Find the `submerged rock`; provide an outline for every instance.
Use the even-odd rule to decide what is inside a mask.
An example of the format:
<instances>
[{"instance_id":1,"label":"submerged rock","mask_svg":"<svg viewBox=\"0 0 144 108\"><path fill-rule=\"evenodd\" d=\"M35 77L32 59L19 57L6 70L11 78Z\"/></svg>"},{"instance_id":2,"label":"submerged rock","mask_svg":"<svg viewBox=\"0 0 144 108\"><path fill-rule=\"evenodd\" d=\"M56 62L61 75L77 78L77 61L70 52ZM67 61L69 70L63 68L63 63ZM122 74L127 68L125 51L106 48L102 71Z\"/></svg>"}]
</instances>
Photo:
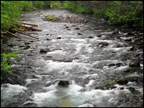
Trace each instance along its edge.
<instances>
[{"instance_id":1,"label":"submerged rock","mask_svg":"<svg viewBox=\"0 0 144 108\"><path fill-rule=\"evenodd\" d=\"M46 48L44 49L40 49L40 53L43 54L47 53L49 50L50 49Z\"/></svg>"}]
</instances>

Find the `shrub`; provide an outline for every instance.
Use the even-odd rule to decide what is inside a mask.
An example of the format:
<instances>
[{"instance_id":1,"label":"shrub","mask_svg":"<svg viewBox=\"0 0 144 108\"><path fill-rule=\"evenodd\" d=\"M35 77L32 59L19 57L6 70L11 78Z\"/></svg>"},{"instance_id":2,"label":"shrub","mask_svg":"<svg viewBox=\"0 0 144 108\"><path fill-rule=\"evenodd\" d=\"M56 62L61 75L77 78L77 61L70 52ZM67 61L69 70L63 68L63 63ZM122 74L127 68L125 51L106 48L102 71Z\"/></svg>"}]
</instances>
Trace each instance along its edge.
<instances>
[{"instance_id":1,"label":"shrub","mask_svg":"<svg viewBox=\"0 0 144 108\"><path fill-rule=\"evenodd\" d=\"M32 4L33 7L39 8L43 8L45 4L43 1L33 1Z\"/></svg>"},{"instance_id":2,"label":"shrub","mask_svg":"<svg viewBox=\"0 0 144 108\"><path fill-rule=\"evenodd\" d=\"M113 1L111 4L110 8L107 9L105 14L108 18L111 23L113 24L126 25L124 24L131 26L135 24L140 24L142 23L138 15L137 14L140 9L140 6L138 10L138 7L139 3L135 2L130 2L122 1L124 2L118 1Z\"/></svg>"},{"instance_id":3,"label":"shrub","mask_svg":"<svg viewBox=\"0 0 144 108\"><path fill-rule=\"evenodd\" d=\"M50 4L55 8L56 7L60 7L61 5L60 1L51 1Z\"/></svg>"},{"instance_id":4,"label":"shrub","mask_svg":"<svg viewBox=\"0 0 144 108\"><path fill-rule=\"evenodd\" d=\"M48 21L54 21L58 19L54 16L48 16L46 17Z\"/></svg>"},{"instance_id":5,"label":"shrub","mask_svg":"<svg viewBox=\"0 0 144 108\"><path fill-rule=\"evenodd\" d=\"M13 63L9 62L9 59L13 57L14 58L18 58L17 54L20 52L16 51L14 52L8 53L8 54L4 52L1 54L1 71L4 72L11 74L12 72L10 69L10 68L12 64Z\"/></svg>"}]
</instances>

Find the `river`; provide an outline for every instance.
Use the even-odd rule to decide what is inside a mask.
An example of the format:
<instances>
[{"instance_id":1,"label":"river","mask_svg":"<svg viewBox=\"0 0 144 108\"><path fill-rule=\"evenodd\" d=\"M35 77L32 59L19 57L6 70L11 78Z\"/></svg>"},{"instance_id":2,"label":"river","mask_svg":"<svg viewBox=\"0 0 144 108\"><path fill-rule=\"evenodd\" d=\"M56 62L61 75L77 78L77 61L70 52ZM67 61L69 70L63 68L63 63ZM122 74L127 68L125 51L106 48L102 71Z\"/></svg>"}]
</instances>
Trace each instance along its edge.
<instances>
[{"instance_id":1,"label":"river","mask_svg":"<svg viewBox=\"0 0 144 108\"><path fill-rule=\"evenodd\" d=\"M23 39L11 38L7 41L8 45L2 46L13 51L19 50L18 59L12 59L13 63L11 70L12 69L14 73L13 77L10 79L11 83L6 83L1 85L1 106L4 107L69 107L138 107L143 106L143 52L141 48L136 47L131 43L137 38L135 37L140 36L144 34L135 31L129 32L131 31L123 31L107 24L107 23L104 19L97 20L87 15L77 15L66 10L62 9L50 9L48 10L43 10L33 11L22 15L25 21L30 23L37 24L42 31L26 31L30 34L39 38L38 40L16 33L22 37ZM62 15L63 17L70 16L80 17L88 19L89 23L78 23L58 22L44 21L43 17L47 15L53 15L58 16ZM68 86L64 87L59 86L60 82L70 83Z\"/></svg>"}]
</instances>

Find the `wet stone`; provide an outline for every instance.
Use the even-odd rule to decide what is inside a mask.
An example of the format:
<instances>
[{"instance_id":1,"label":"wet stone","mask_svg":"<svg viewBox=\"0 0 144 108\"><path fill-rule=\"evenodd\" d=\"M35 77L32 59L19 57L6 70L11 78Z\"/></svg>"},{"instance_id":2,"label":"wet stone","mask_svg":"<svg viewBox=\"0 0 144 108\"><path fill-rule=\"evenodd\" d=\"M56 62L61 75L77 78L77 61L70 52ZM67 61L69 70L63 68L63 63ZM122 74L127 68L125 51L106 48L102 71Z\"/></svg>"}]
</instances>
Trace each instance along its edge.
<instances>
[{"instance_id":1,"label":"wet stone","mask_svg":"<svg viewBox=\"0 0 144 108\"><path fill-rule=\"evenodd\" d=\"M27 46L22 49L25 50L26 50L30 48L30 46Z\"/></svg>"},{"instance_id":2,"label":"wet stone","mask_svg":"<svg viewBox=\"0 0 144 108\"><path fill-rule=\"evenodd\" d=\"M124 46L119 44L115 46L118 47L116 48L122 47Z\"/></svg>"},{"instance_id":3,"label":"wet stone","mask_svg":"<svg viewBox=\"0 0 144 108\"><path fill-rule=\"evenodd\" d=\"M56 39L61 39L61 37L57 37Z\"/></svg>"},{"instance_id":4,"label":"wet stone","mask_svg":"<svg viewBox=\"0 0 144 108\"><path fill-rule=\"evenodd\" d=\"M68 29L70 27L66 26L64 27Z\"/></svg>"},{"instance_id":5,"label":"wet stone","mask_svg":"<svg viewBox=\"0 0 144 108\"><path fill-rule=\"evenodd\" d=\"M7 45L10 47L14 47L16 45L11 44Z\"/></svg>"},{"instance_id":6,"label":"wet stone","mask_svg":"<svg viewBox=\"0 0 144 108\"><path fill-rule=\"evenodd\" d=\"M77 33L79 35L83 35L81 33Z\"/></svg>"},{"instance_id":7,"label":"wet stone","mask_svg":"<svg viewBox=\"0 0 144 108\"><path fill-rule=\"evenodd\" d=\"M27 45L31 44L31 42L25 42L25 45Z\"/></svg>"},{"instance_id":8,"label":"wet stone","mask_svg":"<svg viewBox=\"0 0 144 108\"><path fill-rule=\"evenodd\" d=\"M130 51L135 51L136 50L134 46L128 49Z\"/></svg>"},{"instance_id":9,"label":"wet stone","mask_svg":"<svg viewBox=\"0 0 144 108\"><path fill-rule=\"evenodd\" d=\"M125 89L123 88L125 87L120 87L121 90Z\"/></svg>"},{"instance_id":10,"label":"wet stone","mask_svg":"<svg viewBox=\"0 0 144 108\"><path fill-rule=\"evenodd\" d=\"M20 39L18 40L16 41L23 41Z\"/></svg>"},{"instance_id":11,"label":"wet stone","mask_svg":"<svg viewBox=\"0 0 144 108\"><path fill-rule=\"evenodd\" d=\"M115 66L115 64L110 64L107 66L111 67Z\"/></svg>"},{"instance_id":12,"label":"wet stone","mask_svg":"<svg viewBox=\"0 0 144 108\"><path fill-rule=\"evenodd\" d=\"M140 62L138 61L134 61L136 62L130 61L132 62L128 65L131 67L140 67Z\"/></svg>"},{"instance_id":13,"label":"wet stone","mask_svg":"<svg viewBox=\"0 0 144 108\"><path fill-rule=\"evenodd\" d=\"M134 33L130 32L128 32L127 35L129 36L130 35L134 35Z\"/></svg>"},{"instance_id":14,"label":"wet stone","mask_svg":"<svg viewBox=\"0 0 144 108\"><path fill-rule=\"evenodd\" d=\"M95 38L92 36L88 36L89 39Z\"/></svg>"},{"instance_id":15,"label":"wet stone","mask_svg":"<svg viewBox=\"0 0 144 108\"><path fill-rule=\"evenodd\" d=\"M50 56L46 56L45 55L44 60L50 60L54 57Z\"/></svg>"},{"instance_id":16,"label":"wet stone","mask_svg":"<svg viewBox=\"0 0 144 108\"><path fill-rule=\"evenodd\" d=\"M28 41L32 43L33 42L35 41Z\"/></svg>"},{"instance_id":17,"label":"wet stone","mask_svg":"<svg viewBox=\"0 0 144 108\"><path fill-rule=\"evenodd\" d=\"M78 27L76 27L75 30L80 30L80 28Z\"/></svg>"},{"instance_id":18,"label":"wet stone","mask_svg":"<svg viewBox=\"0 0 144 108\"><path fill-rule=\"evenodd\" d=\"M134 87L128 87L127 89L131 91L131 92L135 92L136 91Z\"/></svg>"},{"instance_id":19,"label":"wet stone","mask_svg":"<svg viewBox=\"0 0 144 108\"><path fill-rule=\"evenodd\" d=\"M128 82L128 80L126 79L119 79L121 80L117 81L118 84L123 85L127 84Z\"/></svg>"},{"instance_id":20,"label":"wet stone","mask_svg":"<svg viewBox=\"0 0 144 108\"><path fill-rule=\"evenodd\" d=\"M108 43L106 42L101 42L97 44L99 45L97 46L101 47L108 46Z\"/></svg>"},{"instance_id":21,"label":"wet stone","mask_svg":"<svg viewBox=\"0 0 144 108\"><path fill-rule=\"evenodd\" d=\"M118 31L115 31L111 34L118 34Z\"/></svg>"},{"instance_id":22,"label":"wet stone","mask_svg":"<svg viewBox=\"0 0 144 108\"><path fill-rule=\"evenodd\" d=\"M137 81L142 79L138 76L130 76L132 77L127 77L127 80L132 82Z\"/></svg>"},{"instance_id":23,"label":"wet stone","mask_svg":"<svg viewBox=\"0 0 144 108\"><path fill-rule=\"evenodd\" d=\"M72 59L68 59L64 60L64 62L72 62L74 60Z\"/></svg>"},{"instance_id":24,"label":"wet stone","mask_svg":"<svg viewBox=\"0 0 144 108\"><path fill-rule=\"evenodd\" d=\"M102 37L102 35L98 35L97 37Z\"/></svg>"},{"instance_id":25,"label":"wet stone","mask_svg":"<svg viewBox=\"0 0 144 108\"><path fill-rule=\"evenodd\" d=\"M116 66L119 67L123 65L122 63L117 63Z\"/></svg>"},{"instance_id":26,"label":"wet stone","mask_svg":"<svg viewBox=\"0 0 144 108\"><path fill-rule=\"evenodd\" d=\"M45 49L40 49L40 54L44 54L48 52L50 50L47 48Z\"/></svg>"},{"instance_id":27,"label":"wet stone","mask_svg":"<svg viewBox=\"0 0 144 108\"><path fill-rule=\"evenodd\" d=\"M58 82L58 86L63 87L68 87L70 84L70 82L66 80L61 80Z\"/></svg>"}]
</instances>

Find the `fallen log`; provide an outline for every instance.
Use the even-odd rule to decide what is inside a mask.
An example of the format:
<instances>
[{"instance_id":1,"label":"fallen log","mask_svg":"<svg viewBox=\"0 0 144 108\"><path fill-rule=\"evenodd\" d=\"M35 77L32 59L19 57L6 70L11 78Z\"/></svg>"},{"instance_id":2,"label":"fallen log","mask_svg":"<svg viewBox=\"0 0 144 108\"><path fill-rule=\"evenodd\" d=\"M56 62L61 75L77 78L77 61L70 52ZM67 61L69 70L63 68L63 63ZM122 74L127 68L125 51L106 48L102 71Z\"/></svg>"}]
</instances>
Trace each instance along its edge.
<instances>
[{"instance_id":1,"label":"fallen log","mask_svg":"<svg viewBox=\"0 0 144 108\"><path fill-rule=\"evenodd\" d=\"M42 31L40 28L36 27L32 27L32 29L38 31Z\"/></svg>"},{"instance_id":2,"label":"fallen log","mask_svg":"<svg viewBox=\"0 0 144 108\"><path fill-rule=\"evenodd\" d=\"M7 33L8 33L17 38L21 39L22 38L12 33L7 31Z\"/></svg>"},{"instance_id":3,"label":"fallen log","mask_svg":"<svg viewBox=\"0 0 144 108\"><path fill-rule=\"evenodd\" d=\"M18 31L14 29L14 31L18 32L19 33L23 34L36 39L40 39L39 38L32 36L23 32Z\"/></svg>"},{"instance_id":4,"label":"fallen log","mask_svg":"<svg viewBox=\"0 0 144 108\"><path fill-rule=\"evenodd\" d=\"M22 24L22 26L28 29L35 31L42 31L40 28L36 27L34 27L27 25Z\"/></svg>"},{"instance_id":5,"label":"fallen log","mask_svg":"<svg viewBox=\"0 0 144 108\"><path fill-rule=\"evenodd\" d=\"M37 26L39 25L26 22L19 22L26 25L29 25L34 26L39 27Z\"/></svg>"},{"instance_id":6,"label":"fallen log","mask_svg":"<svg viewBox=\"0 0 144 108\"><path fill-rule=\"evenodd\" d=\"M6 34L8 32L5 32L1 31L1 34Z\"/></svg>"}]
</instances>

